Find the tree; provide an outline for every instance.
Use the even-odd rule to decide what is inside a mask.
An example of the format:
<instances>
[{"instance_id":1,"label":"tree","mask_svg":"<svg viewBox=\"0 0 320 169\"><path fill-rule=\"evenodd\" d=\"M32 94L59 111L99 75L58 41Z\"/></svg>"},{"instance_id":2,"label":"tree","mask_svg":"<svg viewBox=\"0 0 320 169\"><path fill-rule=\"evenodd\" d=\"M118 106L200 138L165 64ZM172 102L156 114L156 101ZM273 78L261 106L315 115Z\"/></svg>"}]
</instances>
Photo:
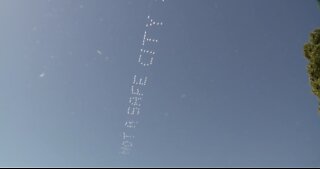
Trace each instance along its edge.
<instances>
[{"instance_id":1,"label":"tree","mask_svg":"<svg viewBox=\"0 0 320 169\"><path fill-rule=\"evenodd\" d=\"M320 113L320 28L315 30L310 34L310 37L309 42L304 45L304 53L305 57L309 62L308 66L307 66L309 77L310 82L312 89L312 91L318 98L319 105L318 110Z\"/></svg>"}]
</instances>

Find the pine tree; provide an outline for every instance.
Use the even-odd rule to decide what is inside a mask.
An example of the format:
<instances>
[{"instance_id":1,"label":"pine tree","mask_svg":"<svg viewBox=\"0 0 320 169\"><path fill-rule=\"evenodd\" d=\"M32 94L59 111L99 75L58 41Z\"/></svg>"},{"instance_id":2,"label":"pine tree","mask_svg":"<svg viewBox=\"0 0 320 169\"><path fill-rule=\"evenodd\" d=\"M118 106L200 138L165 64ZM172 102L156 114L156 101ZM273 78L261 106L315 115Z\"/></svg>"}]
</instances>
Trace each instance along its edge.
<instances>
[{"instance_id":1,"label":"pine tree","mask_svg":"<svg viewBox=\"0 0 320 169\"><path fill-rule=\"evenodd\" d=\"M309 63L307 67L309 76L310 82L312 89L312 91L318 98L319 105L318 110L320 113L320 28L315 30L310 34L310 37L309 42L304 45L304 54Z\"/></svg>"}]
</instances>

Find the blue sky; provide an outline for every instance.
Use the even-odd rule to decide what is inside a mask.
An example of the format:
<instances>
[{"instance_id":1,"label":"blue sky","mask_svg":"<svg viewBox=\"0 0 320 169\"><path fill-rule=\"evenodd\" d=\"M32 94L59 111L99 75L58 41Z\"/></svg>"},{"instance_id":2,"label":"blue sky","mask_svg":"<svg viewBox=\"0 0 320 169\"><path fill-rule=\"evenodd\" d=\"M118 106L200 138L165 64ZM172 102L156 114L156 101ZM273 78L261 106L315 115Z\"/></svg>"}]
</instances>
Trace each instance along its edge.
<instances>
[{"instance_id":1,"label":"blue sky","mask_svg":"<svg viewBox=\"0 0 320 169\"><path fill-rule=\"evenodd\" d=\"M0 0L0 87L1 91L0 100L0 166L129 166L133 167L146 166L225 166L259 166L312 167L320 165L320 121L317 111L317 99L311 92L306 71L307 62L303 56L303 44L307 42L309 33L320 25L320 13L314 0L295 0L270 1L256 0L180 0L163 2L150 0L60 0L54 1L32 0L26 1ZM148 76L148 84L144 89L143 103L141 113L137 118L139 125L131 131L124 127L124 122L128 119L127 110L132 78L135 74ZM159 43L150 47L157 51L153 65L147 68L142 67L137 63L148 14L164 22L164 26L149 33L159 39ZM129 132L135 136L133 148L128 156L119 154L123 131Z\"/></svg>"}]
</instances>

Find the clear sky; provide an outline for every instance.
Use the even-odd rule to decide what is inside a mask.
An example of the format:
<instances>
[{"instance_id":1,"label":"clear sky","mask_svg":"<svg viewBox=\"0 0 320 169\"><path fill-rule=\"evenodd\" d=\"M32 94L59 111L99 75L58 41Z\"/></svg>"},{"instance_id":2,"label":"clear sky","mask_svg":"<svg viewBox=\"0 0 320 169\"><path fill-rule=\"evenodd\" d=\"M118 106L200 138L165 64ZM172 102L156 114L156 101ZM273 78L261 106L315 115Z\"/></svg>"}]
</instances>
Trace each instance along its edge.
<instances>
[{"instance_id":1,"label":"clear sky","mask_svg":"<svg viewBox=\"0 0 320 169\"><path fill-rule=\"evenodd\" d=\"M317 113L317 99L311 92L306 71L307 62L303 56L303 44L308 41L309 33L320 25L320 13L315 0L165 0L165 2L149 0L0 0L0 162L0 166L59 166L132 167L203 166L222 167L242 166L254 166L311 167L320 166L320 119ZM135 75L148 75L148 84L143 90L144 94L140 115L136 118L140 123L133 129L125 128L124 123L128 118L127 110L132 78ZM148 14L162 21L164 26L150 33L160 41L152 47L157 52L152 66L145 68L138 64L138 59ZM119 154L124 132L130 132L135 136L132 149L128 155Z\"/></svg>"}]
</instances>

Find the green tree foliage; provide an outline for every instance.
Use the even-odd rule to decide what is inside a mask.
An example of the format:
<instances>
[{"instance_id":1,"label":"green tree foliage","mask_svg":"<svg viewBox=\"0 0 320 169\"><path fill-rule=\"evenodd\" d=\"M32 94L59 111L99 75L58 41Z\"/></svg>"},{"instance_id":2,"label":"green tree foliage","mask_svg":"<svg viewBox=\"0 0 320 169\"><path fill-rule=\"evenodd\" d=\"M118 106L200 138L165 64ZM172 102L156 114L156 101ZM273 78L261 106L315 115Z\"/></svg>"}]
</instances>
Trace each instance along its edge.
<instances>
[{"instance_id":1,"label":"green tree foliage","mask_svg":"<svg viewBox=\"0 0 320 169\"><path fill-rule=\"evenodd\" d=\"M312 88L312 92L318 97L319 104L319 108L318 109L320 113L320 28L315 30L310 34L310 37L309 42L304 45L304 54L309 63L307 67L309 76L310 82Z\"/></svg>"}]
</instances>

